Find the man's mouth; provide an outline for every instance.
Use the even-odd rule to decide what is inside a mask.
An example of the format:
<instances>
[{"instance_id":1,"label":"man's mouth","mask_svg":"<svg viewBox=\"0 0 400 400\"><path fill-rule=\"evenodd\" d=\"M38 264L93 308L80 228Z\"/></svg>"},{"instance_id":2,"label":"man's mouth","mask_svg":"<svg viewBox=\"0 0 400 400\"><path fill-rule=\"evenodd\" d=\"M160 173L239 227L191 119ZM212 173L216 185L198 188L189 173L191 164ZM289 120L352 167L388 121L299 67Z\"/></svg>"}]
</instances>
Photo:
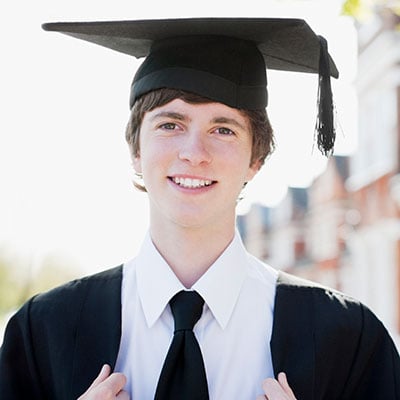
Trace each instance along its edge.
<instances>
[{"instance_id":1,"label":"man's mouth","mask_svg":"<svg viewBox=\"0 0 400 400\"><path fill-rule=\"evenodd\" d=\"M205 179L194 178L180 177L170 177L171 180L176 184L182 187L187 188L193 189L211 186L211 185L216 182L211 180Z\"/></svg>"}]
</instances>

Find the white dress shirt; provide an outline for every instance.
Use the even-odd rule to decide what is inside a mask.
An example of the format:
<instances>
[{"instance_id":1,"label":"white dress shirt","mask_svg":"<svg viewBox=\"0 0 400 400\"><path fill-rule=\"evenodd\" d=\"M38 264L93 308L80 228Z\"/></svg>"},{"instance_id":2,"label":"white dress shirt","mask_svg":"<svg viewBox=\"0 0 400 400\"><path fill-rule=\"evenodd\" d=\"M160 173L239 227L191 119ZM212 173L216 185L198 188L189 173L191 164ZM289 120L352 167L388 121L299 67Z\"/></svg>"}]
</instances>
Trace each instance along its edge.
<instances>
[{"instance_id":1,"label":"white dress shirt","mask_svg":"<svg viewBox=\"0 0 400 400\"><path fill-rule=\"evenodd\" d=\"M261 384L264 379L273 376L273 370L269 343L271 339L277 272L246 252L238 233L224 252L201 278L191 288L199 293L205 301L202 315L194 330L203 355L209 388L210 400L253 400L262 393ZM125 373L128 382L125 389L129 392L132 400L153 400L160 373L173 336L174 324L173 318L168 302L178 292L185 289L153 244L148 234L137 257L123 266L122 297L122 337L115 370Z\"/></svg>"}]
</instances>

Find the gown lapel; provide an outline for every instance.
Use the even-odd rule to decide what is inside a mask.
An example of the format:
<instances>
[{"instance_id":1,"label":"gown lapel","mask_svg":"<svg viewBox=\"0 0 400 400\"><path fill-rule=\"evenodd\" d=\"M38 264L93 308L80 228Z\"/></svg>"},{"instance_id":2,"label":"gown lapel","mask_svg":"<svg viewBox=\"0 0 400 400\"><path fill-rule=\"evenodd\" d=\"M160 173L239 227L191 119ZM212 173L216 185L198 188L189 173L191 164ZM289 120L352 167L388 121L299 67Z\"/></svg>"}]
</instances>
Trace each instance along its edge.
<instances>
[{"instance_id":1,"label":"gown lapel","mask_svg":"<svg viewBox=\"0 0 400 400\"><path fill-rule=\"evenodd\" d=\"M275 303L273 328L271 340L271 352L274 371L276 376L279 372L286 372L289 383L298 400L314 400L315 374L315 324L310 291L302 289L297 279L284 273L280 272L277 284Z\"/></svg>"},{"instance_id":2,"label":"gown lapel","mask_svg":"<svg viewBox=\"0 0 400 400\"><path fill-rule=\"evenodd\" d=\"M115 365L118 353L121 335L121 298L122 266L121 266L100 274L95 278L87 282L87 286L86 297L81 310L79 310L79 316L77 324L76 341L73 370L72 373L71 398L77 398L87 389L98 374L101 368L105 363L110 364L113 370Z\"/></svg>"}]
</instances>

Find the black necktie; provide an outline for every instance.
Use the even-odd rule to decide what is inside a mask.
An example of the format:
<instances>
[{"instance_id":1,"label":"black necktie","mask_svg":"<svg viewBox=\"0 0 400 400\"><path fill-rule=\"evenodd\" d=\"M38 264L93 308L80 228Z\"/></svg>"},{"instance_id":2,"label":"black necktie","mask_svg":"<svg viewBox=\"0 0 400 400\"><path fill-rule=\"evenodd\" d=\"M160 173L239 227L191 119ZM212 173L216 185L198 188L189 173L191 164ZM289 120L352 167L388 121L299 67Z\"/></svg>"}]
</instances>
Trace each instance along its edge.
<instances>
[{"instance_id":1,"label":"black necktie","mask_svg":"<svg viewBox=\"0 0 400 400\"><path fill-rule=\"evenodd\" d=\"M193 291L181 291L172 298L169 303L174 317L175 327L174 336L163 366L158 383L155 396L155 400L209 400L207 381L203 359L199 345L193 331L194 326L201 316L204 301L198 293Z\"/></svg>"}]
</instances>

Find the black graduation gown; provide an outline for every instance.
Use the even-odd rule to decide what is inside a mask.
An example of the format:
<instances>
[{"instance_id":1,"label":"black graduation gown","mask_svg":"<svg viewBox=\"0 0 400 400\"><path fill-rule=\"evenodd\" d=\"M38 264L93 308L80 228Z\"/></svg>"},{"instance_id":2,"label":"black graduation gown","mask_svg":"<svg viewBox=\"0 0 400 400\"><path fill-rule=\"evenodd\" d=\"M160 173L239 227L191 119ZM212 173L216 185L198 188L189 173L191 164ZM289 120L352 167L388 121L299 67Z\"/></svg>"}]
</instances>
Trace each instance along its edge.
<instances>
[{"instance_id":1,"label":"black graduation gown","mask_svg":"<svg viewBox=\"0 0 400 400\"><path fill-rule=\"evenodd\" d=\"M285 371L298 400L352 400L371 399L400 400L400 360L392 340L379 320L363 305L335 291L318 286L280 272L277 286L271 347L274 372ZM105 362L115 366L121 335L121 290L122 268L118 267L93 276L74 281L29 300L9 322L0 354L0 400L72 400L80 396L90 385Z\"/></svg>"}]
</instances>

